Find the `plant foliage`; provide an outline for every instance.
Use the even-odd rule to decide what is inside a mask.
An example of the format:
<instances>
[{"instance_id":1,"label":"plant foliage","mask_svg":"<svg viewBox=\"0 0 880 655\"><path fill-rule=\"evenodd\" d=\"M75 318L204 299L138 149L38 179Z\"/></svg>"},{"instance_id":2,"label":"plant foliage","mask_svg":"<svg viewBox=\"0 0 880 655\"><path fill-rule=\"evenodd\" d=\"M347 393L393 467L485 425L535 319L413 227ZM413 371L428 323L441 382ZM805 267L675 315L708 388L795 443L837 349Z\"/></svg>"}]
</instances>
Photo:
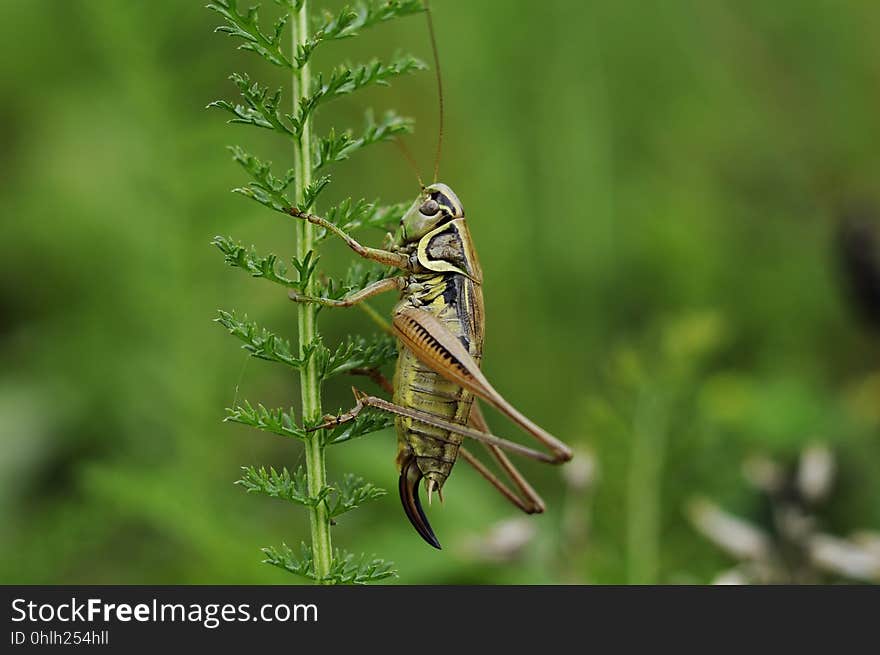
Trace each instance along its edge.
<instances>
[{"instance_id":1,"label":"plant foliage","mask_svg":"<svg viewBox=\"0 0 880 655\"><path fill-rule=\"evenodd\" d=\"M207 105L227 113L230 123L266 129L293 143L294 165L280 169L237 144L229 148L233 160L243 169L248 179L232 191L288 218L292 210L312 211L332 179L327 171L369 146L397 138L412 131L412 120L387 109L378 120L368 109L361 129L329 127L323 135L312 138L312 122L318 109L327 102L373 85L386 86L399 77L427 67L413 56L400 53L358 64L343 63L327 71L308 71L313 53L327 44L355 37L363 30L424 10L421 0L367 0L342 7L337 11L303 16L309 9L306 0L275 0L283 10L272 22L263 20L257 7L244 8L235 0L213 0L206 5L223 19L216 31L236 39L240 49L254 53L273 66L285 69L294 78L295 99L285 103L285 93L238 72L230 76L239 98L218 100ZM303 441L309 465L294 470L247 466L237 483L249 492L284 500L312 511L313 546L303 544L298 555L288 545L264 549L265 562L321 583L366 583L395 575L390 563L330 548L329 529L322 535L315 531L316 521L327 528L332 520L386 493L355 474L345 474L339 484L326 483L315 474L324 470L324 448L389 427L394 422L389 416L364 413L351 422L323 430L313 408L301 411L299 423L294 409L272 409L245 401L227 409L226 421L247 425L262 431ZM377 370L396 358L396 344L390 336L349 337L337 345L326 345L316 328L309 338L300 337L298 345L242 315L221 310L215 321L237 339L252 357L283 364L299 372L303 383L319 386L333 376ZM284 258L272 253L262 254L231 237L217 235L212 242L229 265L290 290L337 299L388 276L386 268L355 263L341 279L316 274L319 258L314 248L327 234L317 228L297 257ZM403 203L384 205L376 200L347 198L322 213L328 220L350 232L362 228L386 229L406 211ZM284 36L296 25L292 42Z\"/></svg>"}]
</instances>

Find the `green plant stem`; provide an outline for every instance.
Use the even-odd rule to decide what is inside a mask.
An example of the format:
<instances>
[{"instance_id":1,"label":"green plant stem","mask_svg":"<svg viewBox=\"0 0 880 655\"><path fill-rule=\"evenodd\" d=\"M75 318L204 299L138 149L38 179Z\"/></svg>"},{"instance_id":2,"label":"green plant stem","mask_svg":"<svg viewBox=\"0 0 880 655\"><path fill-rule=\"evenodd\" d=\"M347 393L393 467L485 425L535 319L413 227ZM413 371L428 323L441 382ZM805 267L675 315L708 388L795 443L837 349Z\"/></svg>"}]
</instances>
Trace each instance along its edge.
<instances>
[{"instance_id":1,"label":"green plant stem","mask_svg":"<svg viewBox=\"0 0 880 655\"><path fill-rule=\"evenodd\" d=\"M329 516L325 503L318 503L309 510L315 577L319 580L329 577L332 559L332 551ZM325 448L322 431L313 432L305 444L306 469L309 495L316 498L326 485ZM314 358L310 358L308 364L300 372L302 415L304 423L315 423L322 415L319 383ZM304 122L301 138L295 144L295 203L303 203L304 191L311 182L311 119ZM304 354L304 348L315 339L317 306L310 303L297 303L300 356ZM293 10L291 16L293 56L299 47L308 40L308 21L307 2L303 2L299 10ZM296 221L297 255L301 261L314 246L314 227L306 221ZM310 72L308 63L295 72L293 78L293 104L295 113L301 97L310 90ZM310 280L305 290L305 295L315 295L314 282Z\"/></svg>"}]
</instances>

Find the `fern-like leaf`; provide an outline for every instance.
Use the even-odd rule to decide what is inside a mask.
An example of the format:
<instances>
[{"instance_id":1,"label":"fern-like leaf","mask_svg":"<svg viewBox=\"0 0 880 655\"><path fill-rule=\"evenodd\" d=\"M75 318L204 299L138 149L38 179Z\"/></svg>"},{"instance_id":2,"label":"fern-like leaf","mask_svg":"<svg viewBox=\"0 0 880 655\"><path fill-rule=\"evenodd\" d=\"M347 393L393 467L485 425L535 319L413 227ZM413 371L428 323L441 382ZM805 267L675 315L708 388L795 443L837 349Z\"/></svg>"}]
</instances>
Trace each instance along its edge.
<instances>
[{"instance_id":1,"label":"fern-like leaf","mask_svg":"<svg viewBox=\"0 0 880 655\"><path fill-rule=\"evenodd\" d=\"M388 494L385 490L365 481L362 477L351 474L346 474L341 482L333 485L326 501L330 517L334 518L354 509L366 502L380 498Z\"/></svg>"},{"instance_id":2,"label":"fern-like leaf","mask_svg":"<svg viewBox=\"0 0 880 655\"><path fill-rule=\"evenodd\" d=\"M271 547L263 548L262 551L265 557L264 563L283 569L291 573L316 581L314 559L311 546L301 543L299 557L286 543L282 543L280 548Z\"/></svg>"},{"instance_id":3,"label":"fern-like leaf","mask_svg":"<svg viewBox=\"0 0 880 655\"><path fill-rule=\"evenodd\" d=\"M358 557L344 551L335 550L329 574L320 580L315 573L314 559L311 547L302 542L298 556L287 544L282 543L280 548L270 547L262 549L266 563L317 582L328 582L338 584L365 584L397 576L391 562L362 555Z\"/></svg>"},{"instance_id":4,"label":"fern-like leaf","mask_svg":"<svg viewBox=\"0 0 880 655\"><path fill-rule=\"evenodd\" d=\"M331 487L326 487L316 496L310 496L308 489L308 479L304 469L299 466L292 475L285 466L280 472L273 467L268 468L242 467L243 474L236 483L246 489L248 493L260 493L271 497L289 501L307 507L313 507L324 501L333 490ZM374 492L361 491L359 496L357 485L347 496L352 503L361 496L367 495L366 500L376 497ZM337 500L340 496L340 492L336 491L333 500L333 507L339 504ZM364 487L372 485L365 484Z\"/></svg>"},{"instance_id":5,"label":"fern-like leaf","mask_svg":"<svg viewBox=\"0 0 880 655\"><path fill-rule=\"evenodd\" d=\"M215 29L216 32L223 33L239 38L244 41L238 48L255 52L274 65L290 69L293 65L283 51L282 42L283 33L288 17L287 13L282 14L274 23L273 30L269 35L262 32L259 22L258 7L252 7L242 14L238 9L237 0L213 0L205 6L223 16L225 24Z\"/></svg>"},{"instance_id":6,"label":"fern-like leaf","mask_svg":"<svg viewBox=\"0 0 880 655\"><path fill-rule=\"evenodd\" d=\"M250 273L253 277L262 278L288 288L301 288L301 280L294 280L286 277L286 267L278 261L278 257L271 253L264 256L258 255L253 248L246 248L239 242L234 242L231 238L217 235L211 243L223 253L226 263L233 267L240 268ZM294 265L301 264L295 260Z\"/></svg>"},{"instance_id":7,"label":"fern-like leaf","mask_svg":"<svg viewBox=\"0 0 880 655\"><path fill-rule=\"evenodd\" d=\"M352 153L369 145L390 140L398 136L411 132L413 123L411 119L399 116L394 111L390 111L385 114L380 122L376 122L371 112L367 113L364 131L360 137L354 138L350 130L337 135L334 129L325 137L318 139L314 148L313 161L313 170L319 170L329 164L343 161L349 158Z\"/></svg>"},{"instance_id":8,"label":"fern-like leaf","mask_svg":"<svg viewBox=\"0 0 880 655\"><path fill-rule=\"evenodd\" d=\"M275 131L289 137L301 135L301 124L295 130L284 121L290 117L279 110L281 99L281 88L271 93L268 88L250 80L248 75L235 73L229 77L236 84L246 105L234 104L224 100L220 100L210 103L208 107L219 108L234 115L229 123L247 124Z\"/></svg>"},{"instance_id":9,"label":"fern-like leaf","mask_svg":"<svg viewBox=\"0 0 880 655\"><path fill-rule=\"evenodd\" d=\"M328 277L322 278L319 291L320 295L327 298L338 299L353 292L358 291L378 281L386 278L389 274L388 268L376 263L356 260L348 268L343 278L332 278Z\"/></svg>"},{"instance_id":10,"label":"fern-like leaf","mask_svg":"<svg viewBox=\"0 0 880 655\"><path fill-rule=\"evenodd\" d=\"M227 408L227 414L223 421L238 423L283 436L305 439L307 434L303 429L297 426L294 420L293 407L287 412L281 409L268 409L261 404L254 408L247 400L244 403L231 408Z\"/></svg>"},{"instance_id":11,"label":"fern-like leaf","mask_svg":"<svg viewBox=\"0 0 880 655\"><path fill-rule=\"evenodd\" d=\"M235 188L233 191L256 201L269 208L282 213L288 213L291 204L284 193L294 180L294 169L288 169L282 177L275 176L271 171L271 162L264 162L237 146L230 146L230 150L234 159L243 169L249 173L253 180L248 186Z\"/></svg>"},{"instance_id":12,"label":"fern-like leaf","mask_svg":"<svg viewBox=\"0 0 880 655\"><path fill-rule=\"evenodd\" d=\"M396 57L387 64L377 59L353 67L344 65L336 68L326 78L321 72L316 75L309 94L301 99L295 115L285 115L292 126L293 133L299 137L302 133L302 127L317 107L326 102L374 84L388 85L392 78L428 68L423 62L410 55Z\"/></svg>"},{"instance_id":13,"label":"fern-like leaf","mask_svg":"<svg viewBox=\"0 0 880 655\"><path fill-rule=\"evenodd\" d=\"M392 562L364 555L357 556L337 549L334 554L334 558L331 566L330 575L326 577L336 584L366 584L398 576Z\"/></svg>"},{"instance_id":14,"label":"fern-like leaf","mask_svg":"<svg viewBox=\"0 0 880 655\"><path fill-rule=\"evenodd\" d=\"M311 207L313 206L321 192L326 188L330 181L330 177L325 175L317 179L307 186L303 194L303 202L298 205L298 209L302 212L308 212Z\"/></svg>"},{"instance_id":15,"label":"fern-like leaf","mask_svg":"<svg viewBox=\"0 0 880 655\"><path fill-rule=\"evenodd\" d=\"M389 334L381 334L369 340L361 336L349 337L333 351L323 347L316 348L315 357L319 377L323 380L358 369L377 369L395 360L397 356L396 340Z\"/></svg>"},{"instance_id":16,"label":"fern-like leaf","mask_svg":"<svg viewBox=\"0 0 880 655\"><path fill-rule=\"evenodd\" d=\"M330 429L325 439L328 445L336 445L380 431L394 426L394 416L384 412L376 412L364 411L353 420Z\"/></svg>"},{"instance_id":17,"label":"fern-like leaf","mask_svg":"<svg viewBox=\"0 0 880 655\"><path fill-rule=\"evenodd\" d=\"M365 199L353 201L350 197L324 211L325 218L338 225L346 232L353 232L365 227L387 230L393 229L398 224L411 203L406 202L387 205L380 205L378 201L369 202ZM326 238L326 231L322 231L319 235L319 239Z\"/></svg>"},{"instance_id":18,"label":"fern-like leaf","mask_svg":"<svg viewBox=\"0 0 880 655\"><path fill-rule=\"evenodd\" d=\"M307 364L312 351L308 351L306 356L301 358L293 353L289 341L280 337L268 330L259 326L256 322L248 321L246 316L242 319L237 318L234 313L220 310L218 317L214 320L225 328L234 336L243 342L242 348L258 359L283 363L295 369L299 370Z\"/></svg>"},{"instance_id":19,"label":"fern-like leaf","mask_svg":"<svg viewBox=\"0 0 880 655\"><path fill-rule=\"evenodd\" d=\"M302 68L309 60L315 48L323 42L351 37L355 34L353 28L358 20L358 14L349 7L345 6L335 14L325 11L319 24L310 38L298 47L294 59L298 68Z\"/></svg>"},{"instance_id":20,"label":"fern-like leaf","mask_svg":"<svg viewBox=\"0 0 880 655\"><path fill-rule=\"evenodd\" d=\"M304 0L274 0L282 10L269 28L262 27L258 8L241 9L242 0L208 0L208 8L222 17L223 23L216 31L233 37L242 48L287 71L297 95L295 107L282 109L282 91L262 85L243 73L230 76L240 95L236 101L219 100L208 105L228 113L231 123L251 125L276 133L288 142L295 170L280 171L240 147L230 148L234 161L244 169L250 179L234 191L274 211L287 214L311 211L330 181L323 171L368 146L395 138L412 130L412 121L390 111L377 120L368 112L363 130L331 128L323 138L315 137L311 119L322 104L372 85L388 85L395 77L426 68L425 63L406 55L354 65L343 64L324 73L308 71L315 50L323 44L353 37L361 30L426 9L421 0L357 0L319 16L310 15ZM326 485L323 474L326 445L341 443L393 425L392 415L367 410L350 422L326 429L312 430L323 422L319 411L308 411L298 426L293 410L271 409L245 401L227 410L226 421L247 425L270 433L297 438L309 444L305 467L296 470L246 467L237 483L250 492L286 500L310 508L313 547L303 544L296 550L286 545L262 549L267 563L318 582L362 584L395 576L390 562L331 549L329 521L386 492L350 473L334 486ZM298 368L303 397L313 408L321 406L320 385L323 380L345 373L364 373L381 382L378 370L396 357L396 342L386 334L375 338L351 337L334 347L326 347L318 330L301 331L299 348L253 321L222 310L215 320L239 340L252 356ZM390 269L357 261L341 279L329 279L317 273L316 244L327 235L323 228L298 229L300 256L287 261L271 253L263 254L221 235L213 240L227 264L301 294L337 299L393 274ZM389 230L398 222L410 203L388 205L349 198L322 212L327 219L349 232L368 227ZM323 308L299 306L296 312L302 321ZM289 51L283 36L290 21L296 23ZM309 482L321 493L309 493Z\"/></svg>"},{"instance_id":21,"label":"fern-like leaf","mask_svg":"<svg viewBox=\"0 0 880 655\"><path fill-rule=\"evenodd\" d=\"M359 31L386 21L423 11L424 7L421 0L387 0L380 2L371 1L359 2L352 8L346 5L336 14L325 11L317 24L312 36L298 48L295 58L296 65L300 68L307 63L316 47L322 43L356 36Z\"/></svg>"}]
</instances>

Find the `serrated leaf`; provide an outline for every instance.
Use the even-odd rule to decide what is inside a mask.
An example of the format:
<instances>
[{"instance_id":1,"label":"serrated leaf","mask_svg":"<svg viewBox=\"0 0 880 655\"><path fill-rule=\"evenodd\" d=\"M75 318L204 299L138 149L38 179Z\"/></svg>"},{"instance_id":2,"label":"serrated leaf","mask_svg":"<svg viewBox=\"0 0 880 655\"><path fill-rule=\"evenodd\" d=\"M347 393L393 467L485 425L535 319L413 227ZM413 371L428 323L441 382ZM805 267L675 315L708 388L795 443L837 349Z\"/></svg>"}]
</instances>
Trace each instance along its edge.
<instances>
[{"instance_id":1,"label":"serrated leaf","mask_svg":"<svg viewBox=\"0 0 880 655\"><path fill-rule=\"evenodd\" d=\"M336 13L324 11L321 17L316 20L312 36L303 44L299 46L294 59L297 67L302 68L309 60L313 52L321 43L353 37L361 30L392 19L420 12L425 10L421 0L387 0L380 2L370 0L366 2L357 2L353 7L345 6Z\"/></svg>"},{"instance_id":2,"label":"serrated leaf","mask_svg":"<svg viewBox=\"0 0 880 655\"><path fill-rule=\"evenodd\" d=\"M238 9L237 0L213 0L205 6L223 16L225 24L219 27L215 31L239 38L244 41L238 48L255 52L271 63L289 69L294 68L284 52L282 43L283 31L288 18L287 13L281 15L275 22L271 34L265 34L261 29L259 22L258 7L252 7L242 14Z\"/></svg>"},{"instance_id":3,"label":"serrated leaf","mask_svg":"<svg viewBox=\"0 0 880 655\"><path fill-rule=\"evenodd\" d=\"M326 86L319 77L313 85L313 93L325 88L324 95L330 98L348 94L373 84L388 85L391 78L421 70L427 69L427 65L420 60L410 55L398 55L387 63L374 59L366 63L355 65L343 65L334 70L330 75Z\"/></svg>"},{"instance_id":4,"label":"serrated leaf","mask_svg":"<svg viewBox=\"0 0 880 655\"><path fill-rule=\"evenodd\" d=\"M314 564L314 560L311 547L301 542L299 557L293 551L286 543L282 543L280 548L271 547L263 548L262 551L265 557L263 562L309 579L317 581Z\"/></svg>"},{"instance_id":5,"label":"serrated leaf","mask_svg":"<svg viewBox=\"0 0 880 655\"><path fill-rule=\"evenodd\" d=\"M287 412L281 409L268 409L260 403L255 409L246 399L243 404L227 409L227 414L223 422L232 422L246 425L282 436L294 437L303 440L307 438L307 433L295 424L293 407Z\"/></svg>"},{"instance_id":6,"label":"serrated leaf","mask_svg":"<svg viewBox=\"0 0 880 655\"><path fill-rule=\"evenodd\" d=\"M210 243L217 247L224 255L224 260L231 266L242 269L248 272L254 277L262 278L288 288L300 288L300 281L296 281L286 277L286 268L278 261L278 257L272 253L262 256L257 254L253 247L246 248L239 242L234 242L231 238L217 235ZM293 265L298 268L299 262L295 260Z\"/></svg>"},{"instance_id":7,"label":"serrated leaf","mask_svg":"<svg viewBox=\"0 0 880 655\"><path fill-rule=\"evenodd\" d=\"M326 579L336 584L365 584L398 576L393 563L377 558L364 555L356 556L345 551L335 550L330 572Z\"/></svg>"},{"instance_id":8,"label":"serrated leaf","mask_svg":"<svg viewBox=\"0 0 880 655\"><path fill-rule=\"evenodd\" d=\"M365 227L387 230L397 225L409 207L411 203L404 202L381 206L378 201L368 202L365 198L353 201L350 197L325 211L323 216L331 222L339 226L346 232L352 232ZM321 230L318 236L319 240L325 238L327 234L325 230Z\"/></svg>"},{"instance_id":9,"label":"serrated leaf","mask_svg":"<svg viewBox=\"0 0 880 655\"><path fill-rule=\"evenodd\" d=\"M284 192L294 180L294 169L288 169L282 177L275 176L271 171L271 162L264 162L237 146L229 147L235 161L253 178L253 182L249 183L247 187L242 187L232 190L252 199L269 208L282 213L287 213L292 204L284 194Z\"/></svg>"},{"instance_id":10,"label":"serrated leaf","mask_svg":"<svg viewBox=\"0 0 880 655\"><path fill-rule=\"evenodd\" d=\"M326 503L330 517L334 518L354 509L366 502L380 498L388 493L385 490L365 481L362 477L352 474L346 474L341 482L333 485L327 497Z\"/></svg>"},{"instance_id":11,"label":"serrated leaf","mask_svg":"<svg viewBox=\"0 0 880 655\"><path fill-rule=\"evenodd\" d=\"M297 208L302 212L308 212L311 207L313 206L321 192L326 188L330 181L330 177L325 175L315 180L307 186L303 193L303 202L299 204Z\"/></svg>"},{"instance_id":12,"label":"serrated leaf","mask_svg":"<svg viewBox=\"0 0 880 655\"><path fill-rule=\"evenodd\" d=\"M243 342L243 348L256 358L283 363L295 369L300 370L308 363L309 356L300 358L292 351L289 341L280 337L268 330L259 326L256 322L248 321L246 316L242 319L237 318L234 313L219 310L219 314L215 321L224 327L234 336ZM307 355L312 355L310 350Z\"/></svg>"},{"instance_id":13,"label":"serrated leaf","mask_svg":"<svg viewBox=\"0 0 880 655\"><path fill-rule=\"evenodd\" d=\"M350 152L355 141L350 130L347 130L337 135L336 130L332 128L326 136L318 138L315 142L312 162L313 170L318 170L331 163L342 161L348 158Z\"/></svg>"},{"instance_id":14,"label":"serrated leaf","mask_svg":"<svg viewBox=\"0 0 880 655\"><path fill-rule=\"evenodd\" d=\"M315 581L336 584L364 584L393 577L397 575L391 562L363 555L358 557L336 548L328 577L320 578L316 577L313 553L311 547L302 542L298 556L287 544L283 543L280 548L269 547L262 549L266 563Z\"/></svg>"},{"instance_id":15,"label":"serrated leaf","mask_svg":"<svg viewBox=\"0 0 880 655\"><path fill-rule=\"evenodd\" d=\"M377 412L363 411L354 420L326 430L325 442L329 445L335 445L368 435L381 430L390 428L394 426L394 416L385 412Z\"/></svg>"},{"instance_id":16,"label":"serrated leaf","mask_svg":"<svg viewBox=\"0 0 880 655\"><path fill-rule=\"evenodd\" d=\"M325 77L322 73L318 73L315 77L309 94L301 98L295 115L284 115L292 127L292 131L297 137L301 136L304 124L319 105L330 100L356 91L373 84L388 85L391 78L428 68L423 62L410 55L397 57L388 63L375 59L367 63L354 66L343 65L338 67Z\"/></svg>"},{"instance_id":17,"label":"serrated leaf","mask_svg":"<svg viewBox=\"0 0 880 655\"><path fill-rule=\"evenodd\" d=\"M339 299L349 294L360 290L389 276L389 269L383 265L358 259L351 263L343 278L334 278L328 277L321 279L318 291L320 296L333 299Z\"/></svg>"},{"instance_id":18,"label":"serrated leaf","mask_svg":"<svg viewBox=\"0 0 880 655\"><path fill-rule=\"evenodd\" d=\"M296 283L297 288L302 292L306 289L316 269L320 257L316 255L314 251L311 250L306 253L305 257L301 260L297 258L292 258L292 264L298 273L298 279Z\"/></svg>"},{"instance_id":19,"label":"serrated leaf","mask_svg":"<svg viewBox=\"0 0 880 655\"><path fill-rule=\"evenodd\" d=\"M425 11L423 0L387 0L380 2L370 1L356 3L355 8L358 14L358 22L354 29L361 29L397 18Z\"/></svg>"},{"instance_id":20,"label":"serrated leaf","mask_svg":"<svg viewBox=\"0 0 880 655\"><path fill-rule=\"evenodd\" d=\"M382 334L369 339L359 336L349 337L332 352L326 348L315 350L315 357L318 374L322 380L357 369L376 369L397 359L397 347L395 338L387 334Z\"/></svg>"},{"instance_id":21,"label":"serrated leaf","mask_svg":"<svg viewBox=\"0 0 880 655\"><path fill-rule=\"evenodd\" d=\"M282 93L280 89L270 93L268 88L250 80L249 75L235 73L229 77L236 84L245 103L244 105L234 104L224 100L215 101L209 104L208 108L218 108L233 114L234 118L230 119L229 123L248 124L267 129L271 129L285 136L301 136L301 125L296 129L285 122L289 117L278 109Z\"/></svg>"},{"instance_id":22,"label":"serrated leaf","mask_svg":"<svg viewBox=\"0 0 880 655\"><path fill-rule=\"evenodd\" d=\"M349 158L352 153L369 145L393 139L397 136L411 132L413 124L412 119L401 117L392 111L388 111L380 122L376 123L371 112L367 112L365 127L362 136L354 138L350 130L337 135L334 129L328 135L317 140L313 151L313 170L318 170L329 164L343 161Z\"/></svg>"},{"instance_id":23,"label":"serrated leaf","mask_svg":"<svg viewBox=\"0 0 880 655\"><path fill-rule=\"evenodd\" d=\"M264 467L257 468L250 466L242 467L243 475L236 483L244 488L250 493L260 493L271 497L285 500L308 507L314 507L325 500L332 491L332 487L324 487L317 496L310 496L308 489L308 478L303 468L299 466L292 475L285 466L279 473L273 466L268 469ZM349 494L354 501L358 498L356 491Z\"/></svg>"},{"instance_id":24,"label":"serrated leaf","mask_svg":"<svg viewBox=\"0 0 880 655\"><path fill-rule=\"evenodd\" d=\"M294 58L297 67L302 68L309 60L316 47L326 41L342 39L354 36L353 26L358 20L358 14L349 7L345 6L335 14L325 10L312 35L306 42L299 45Z\"/></svg>"}]
</instances>

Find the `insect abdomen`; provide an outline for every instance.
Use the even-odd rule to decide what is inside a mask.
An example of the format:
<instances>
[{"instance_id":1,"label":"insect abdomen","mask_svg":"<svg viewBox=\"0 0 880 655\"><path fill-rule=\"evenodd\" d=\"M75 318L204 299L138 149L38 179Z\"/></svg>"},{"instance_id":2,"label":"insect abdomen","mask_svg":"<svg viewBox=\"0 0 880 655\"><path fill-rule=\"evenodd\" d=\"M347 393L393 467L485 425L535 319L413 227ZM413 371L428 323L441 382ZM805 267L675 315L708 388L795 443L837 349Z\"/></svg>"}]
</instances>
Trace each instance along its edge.
<instances>
[{"instance_id":1,"label":"insect abdomen","mask_svg":"<svg viewBox=\"0 0 880 655\"><path fill-rule=\"evenodd\" d=\"M405 351L399 355L395 383L395 403L433 415L439 418L461 424L465 424L469 415L472 401L472 395L429 369L410 353ZM408 418L398 416L395 422L398 434L400 451L415 455L420 471L429 479L433 479L441 486L450 473L457 456L462 437L437 427Z\"/></svg>"},{"instance_id":2,"label":"insect abdomen","mask_svg":"<svg viewBox=\"0 0 880 655\"><path fill-rule=\"evenodd\" d=\"M478 287L465 277L457 274L435 275L421 275L416 283L419 292L411 294L405 292L401 304L411 303L436 316L451 333L459 338L472 356L479 362L482 354L482 321L474 321L475 316L482 317L482 299ZM407 348L400 348L394 384L394 403L428 413L442 419L464 425L468 423L474 395L442 376L417 359ZM405 417L397 417L395 421L399 445L398 461L403 461L411 454L415 456L419 469L427 479L435 481L440 488L449 475L456 460L463 436Z\"/></svg>"}]
</instances>

